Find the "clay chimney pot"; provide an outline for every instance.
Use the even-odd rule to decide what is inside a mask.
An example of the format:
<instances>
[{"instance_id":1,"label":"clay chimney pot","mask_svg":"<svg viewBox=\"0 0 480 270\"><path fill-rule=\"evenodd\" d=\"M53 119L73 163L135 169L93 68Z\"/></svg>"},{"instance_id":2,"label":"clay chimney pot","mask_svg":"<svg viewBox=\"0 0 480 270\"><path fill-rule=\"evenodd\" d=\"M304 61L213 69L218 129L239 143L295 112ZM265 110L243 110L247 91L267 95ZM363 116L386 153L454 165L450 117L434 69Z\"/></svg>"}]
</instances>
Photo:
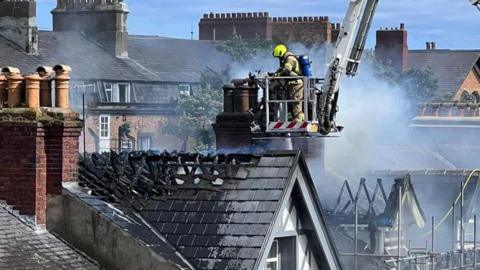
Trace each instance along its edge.
<instances>
[{"instance_id":1,"label":"clay chimney pot","mask_svg":"<svg viewBox=\"0 0 480 270\"><path fill-rule=\"evenodd\" d=\"M2 72L5 76L9 77L8 76L15 74L21 74L20 70L18 68L12 67L7 67L9 66L5 67L4 66L1 70L1 74Z\"/></svg>"},{"instance_id":2,"label":"clay chimney pot","mask_svg":"<svg viewBox=\"0 0 480 270\"><path fill-rule=\"evenodd\" d=\"M34 75L29 75L25 77L26 83L26 104L28 108L39 108L40 106L40 83L41 77L37 74L32 74Z\"/></svg>"},{"instance_id":3,"label":"clay chimney pot","mask_svg":"<svg viewBox=\"0 0 480 270\"><path fill-rule=\"evenodd\" d=\"M53 68L56 73L55 82L56 89L55 90L55 105L56 107L65 109L69 108L69 96L70 78L69 74L71 71L71 67L64 65L58 65Z\"/></svg>"},{"instance_id":4,"label":"clay chimney pot","mask_svg":"<svg viewBox=\"0 0 480 270\"><path fill-rule=\"evenodd\" d=\"M8 106L9 108L13 108L20 107L22 100L21 100L23 92L23 76L17 73L13 73L12 75L8 76Z\"/></svg>"},{"instance_id":5,"label":"clay chimney pot","mask_svg":"<svg viewBox=\"0 0 480 270\"><path fill-rule=\"evenodd\" d=\"M69 75L72 70L70 66L66 65L57 65L53 67L53 69L55 72L57 76L62 74Z\"/></svg>"},{"instance_id":6,"label":"clay chimney pot","mask_svg":"<svg viewBox=\"0 0 480 270\"><path fill-rule=\"evenodd\" d=\"M7 91L8 81L6 77L4 75L0 74L0 107L2 108L6 105L7 99Z\"/></svg>"},{"instance_id":7,"label":"clay chimney pot","mask_svg":"<svg viewBox=\"0 0 480 270\"><path fill-rule=\"evenodd\" d=\"M51 94L52 88L52 79L54 78L55 74L52 67L44 66L37 68L37 72L41 78L40 83L40 107L52 107L52 98Z\"/></svg>"}]
</instances>

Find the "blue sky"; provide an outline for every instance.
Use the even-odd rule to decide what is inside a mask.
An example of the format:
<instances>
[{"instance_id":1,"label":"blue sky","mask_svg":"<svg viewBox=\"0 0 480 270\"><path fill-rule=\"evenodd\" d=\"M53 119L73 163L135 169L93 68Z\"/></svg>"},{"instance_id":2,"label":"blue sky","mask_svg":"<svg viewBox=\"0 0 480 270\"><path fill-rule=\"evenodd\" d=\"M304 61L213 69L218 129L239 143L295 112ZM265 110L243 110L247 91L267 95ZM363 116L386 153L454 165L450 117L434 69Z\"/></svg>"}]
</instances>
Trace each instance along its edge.
<instances>
[{"instance_id":1,"label":"blue sky","mask_svg":"<svg viewBox=\"0 0 480 270\"><path fill-rule=\"evenodd\" d=\"M215 12L251 12L268 11L273 16L329 16L332 22L341 22L349 0L237 0L233 1L217 0L126 0L131 12L128 21L129 33L136 34L156 35L181 38L189 38L192 25L197 38L198 34L198 22L204 13ZM472 7L467 0L380 0L378 9L372 30L382 27L396 27L402 22L406 24L409 34L409 49L424 49L426 41L436 41L439 48L462 49L480 49L480 12ZM51 10L55 6L56 0L38 0L37 24L42 29L51 29ZM370 34L368 46L373 48L375 36L373 31Z\"/></svg>"}]
</instances>

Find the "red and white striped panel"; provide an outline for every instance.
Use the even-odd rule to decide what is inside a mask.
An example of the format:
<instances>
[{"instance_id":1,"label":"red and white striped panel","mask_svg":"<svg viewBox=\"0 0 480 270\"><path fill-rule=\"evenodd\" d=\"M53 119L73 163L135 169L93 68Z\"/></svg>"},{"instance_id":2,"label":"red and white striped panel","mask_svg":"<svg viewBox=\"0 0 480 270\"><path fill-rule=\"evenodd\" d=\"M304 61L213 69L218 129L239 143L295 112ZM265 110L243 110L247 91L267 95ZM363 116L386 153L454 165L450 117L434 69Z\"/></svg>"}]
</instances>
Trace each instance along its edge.
<instances>
[{"instance_id":1,"label":"red and white striped panel","mask_svg":"<svg viewBox=\"0 0 480 270\"><path fill-rule=\"evenodd\" d=\"M281 131L284 130L290 131L293 130L300 130L305 131L309 129L311 124L310 122L297 122L293 121L295 122L271 122L268 129L276 131L275 130Z\"/></svg>"}]
</instances>

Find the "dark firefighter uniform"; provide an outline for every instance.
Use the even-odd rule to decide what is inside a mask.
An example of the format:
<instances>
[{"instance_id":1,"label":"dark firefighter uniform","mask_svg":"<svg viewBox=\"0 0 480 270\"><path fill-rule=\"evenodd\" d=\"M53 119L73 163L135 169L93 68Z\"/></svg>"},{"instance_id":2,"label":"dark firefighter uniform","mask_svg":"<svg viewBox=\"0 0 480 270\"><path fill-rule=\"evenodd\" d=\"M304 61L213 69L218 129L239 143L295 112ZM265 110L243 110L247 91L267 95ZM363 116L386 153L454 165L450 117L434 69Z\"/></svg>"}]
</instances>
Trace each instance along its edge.
<instances>
[{"instance_id":1,"label":"dark firefighter uniform","mask_svg":"<svg viewBox=\"0 0 480 270\"><path fill-rule=\"evenodd\" d=\"M272 75L281 77L298 76L303 76L300 64L296 56L292 53L287 51L286 46L282 45L278 45L274 50L274 56L280 59L280 68ZM291 111L293 117L292 121L301 122L305 120L305 116L303 112L302 102L304 97L304 84L302 79L293 79L287 81L287 85L286 87L290 98L300 102L293 103L292 113Z\"/></svg>"}]
</instances>

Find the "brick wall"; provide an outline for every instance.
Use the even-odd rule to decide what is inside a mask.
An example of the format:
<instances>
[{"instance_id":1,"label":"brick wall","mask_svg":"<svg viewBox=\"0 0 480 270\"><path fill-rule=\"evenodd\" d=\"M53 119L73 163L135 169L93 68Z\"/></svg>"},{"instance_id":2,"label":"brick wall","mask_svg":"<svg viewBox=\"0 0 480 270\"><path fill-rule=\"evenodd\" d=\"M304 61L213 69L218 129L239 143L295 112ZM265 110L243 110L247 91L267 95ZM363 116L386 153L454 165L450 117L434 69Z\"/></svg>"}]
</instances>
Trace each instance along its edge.
<instances>
[{"instance_id":1,"label":"brick wall","mask_svg":"<svg viewBox=\"0 0 480 270\"><path fill-rule=\"evenodd\" d=\"M150 115L125 115L104 113L110 116L110 138L114 140L118 139L118 135L119 127L126 123L130 126L130 135L134 138L137 143L135 150L138 150L138 136L144 134L152 136L152 149L159 150L170 150L168 151L178 150L181 145L181 138L163 133L163 130L166 124L169 119L176 119L176 116ZM87 135L86 140L87 148L87 152L95 152L99 151L98 147L99 125L99 114L92 114L88 116L86 124L87 128ZM80 151L83 151L83 138L81 138ZM116 149L118 145L113 145L114 141L112 141L111 144L112 149Z\"/></svg>"},{"instance_id":2,"label":"brick wall","mask_svg":"<svg viewBox=\"0 0 480 270\"><path fill-rule=\"evenodd\" d=\"M330 43L332 40L332 26L329 22L327 17L280 17L276 18L273 18L272 31L272 39L283 42L291 42L314 43L322 43L326 42Z\"/></svg>"},{"instance_id":3,"label":"brick wall","mask_svg":"<svg viewBox=\"0 0 480 270\"><path fill-rule=\"evenodd\" d=\"M376 41L375 54L377 59L385 64L392 66L397 72L401 72L406 70L409 68L408 59L408 34L404 27L404 24L400 24L400 28L381 29L376 32Z\"/></svg>"},{"instance_id":4,"label":"brick wall","mask_svg":"<svg viewBox=\"0 0 480 270\"><path fill-rule=\"evenodd\" d=\"M216 14L212 13L204 15L199 24L199 36L200 40L229 40L237 36L243 39L253 39L257 38L285 42L315 43L334 42L338 36L338 30L336 30L338 24L334 25L331 24L328 17L269 17L269 13L265 12L258 13L224 13Z\"/></svg>"},{"instance_id":5,"label":"brick wall","mask_svg":"<svg viewBox=\"0 0 480 270\"><path fill-rule=\"evenodd\" d=\"M475 73L477 72L473 70L469 72L469 73L464 81L457 91L455 95L453 100L456 101L460 101L463 93L465 91L474 96L477 100L477 102L480 102L480 77Z\"/></svg>"},{"instance_id":6,"label":"brick wall","mask_svg":"<svg viewBox=\"0 0 480 270\"><path fill-rule=\"evenodd\" d=\"M272 37L272 20L265 12L258 13L230 13L214 14L212 13L204 15L199 24L199 36L200 40L228 40L233 38L236 36L246 39L255 39L257 38L270 40Z\"/></svg>"},{"instance_id":7,"label":"brick wall","mask_svg":"<svg viewBox=\"0 0 480 270\"><path fill-rule=\"evenodd\" d=\"M4 200L7 204L12 206L23 215L34 216L37 225L44 224L47 199L47 195L56 195L61 194L61 181L70 181L75 178L78 156L78 138L82 125L78 119L78 115L68 110L51 109L49 112L29 109L5 109L0 111L0 160L0 200Z\"/></svg>"}]
</instances>

